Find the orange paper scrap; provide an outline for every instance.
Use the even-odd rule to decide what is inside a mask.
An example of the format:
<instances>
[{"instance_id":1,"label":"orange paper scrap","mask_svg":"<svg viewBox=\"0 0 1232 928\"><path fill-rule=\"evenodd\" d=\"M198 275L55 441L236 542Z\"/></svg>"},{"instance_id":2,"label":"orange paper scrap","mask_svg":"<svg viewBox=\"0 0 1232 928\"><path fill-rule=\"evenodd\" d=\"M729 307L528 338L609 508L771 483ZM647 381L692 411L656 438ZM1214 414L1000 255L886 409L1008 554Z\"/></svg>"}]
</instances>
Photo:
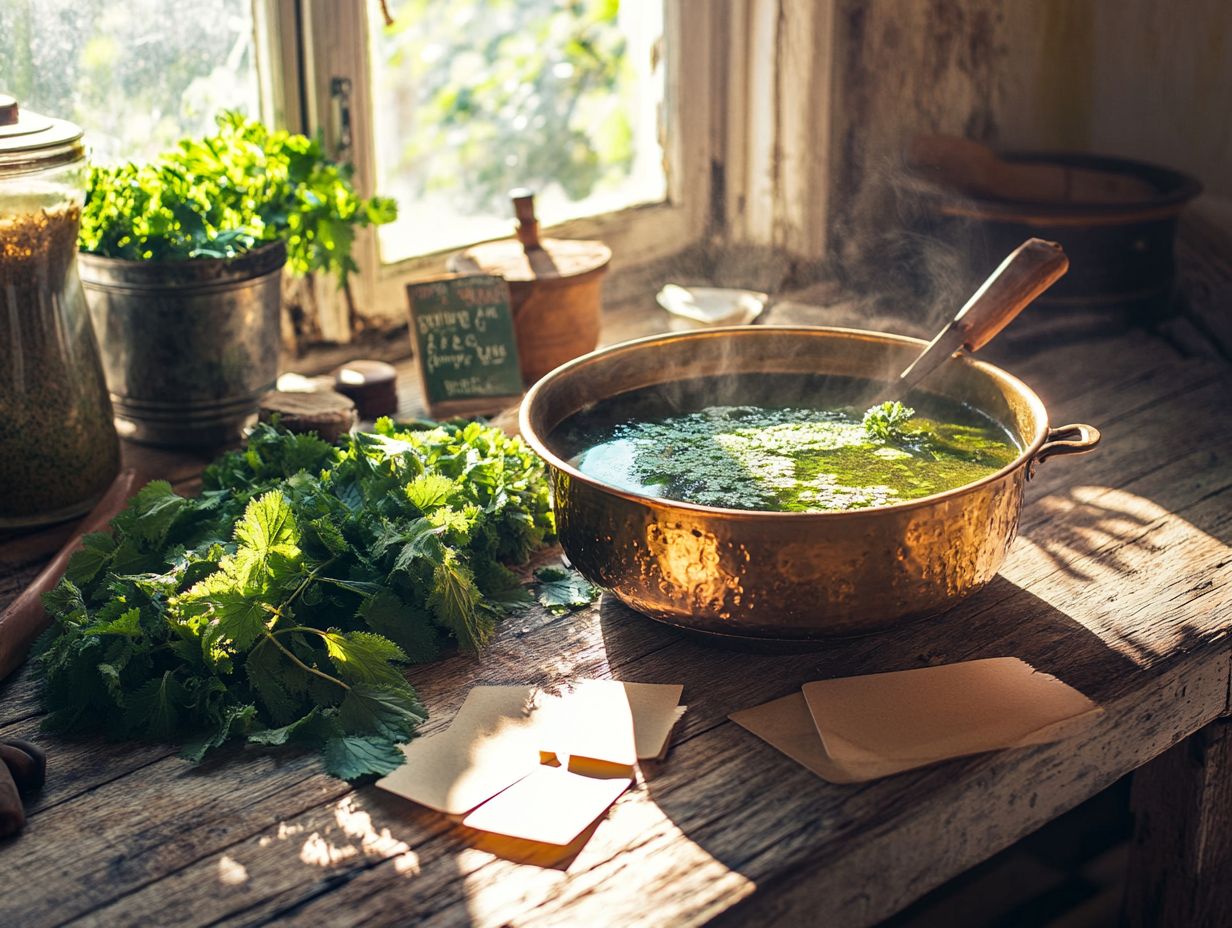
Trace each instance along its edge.
<instances>
[{"instance_id":1,"label":"orange paper scrap","mask_svg":"<svg viewBox=\"0 0 1232 928\"><path fill-rule=\"evenodd\" d=\"M580 775L561 767L540 766L535 771L473 811L462 822L469 827L510 837L559 846L568 845L601 816L633 781L627 777L606 778Z\"/></svg>"},{"instance_id":2,"label":"orange paper scrap","mask_svg":"<svg viewBox=\"0 0 1232 928\"><path fill-rule=\"evenodd\" d=\"M827 780L840 783L870 780L955 757L1066 739L1087 730L1103 713L1091 700L1050 674L1040 673L1018 658L994 658L919 669L813 682L804 686L802 696L814 726L810 737L800 713L800 702L794 695L730 717Z\"/></svg>"}]
</instances>

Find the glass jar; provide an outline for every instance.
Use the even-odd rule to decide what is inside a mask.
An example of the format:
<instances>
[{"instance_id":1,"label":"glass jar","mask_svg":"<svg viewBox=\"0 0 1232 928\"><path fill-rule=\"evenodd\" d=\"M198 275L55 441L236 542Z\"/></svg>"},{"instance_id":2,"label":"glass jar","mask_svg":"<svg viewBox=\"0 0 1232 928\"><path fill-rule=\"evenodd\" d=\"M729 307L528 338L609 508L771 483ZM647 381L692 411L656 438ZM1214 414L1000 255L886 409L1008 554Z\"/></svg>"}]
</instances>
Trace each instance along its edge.
<instances>
[{"instance_id":1,"label":"glass jar","mask_svg":"<svg viewBox=\"0 0 1232 928\"><path fill-rule=\"evenodd\" d=\"M85 151L79 126L21 110L14 99L0 94L0 530L38 526L76 517L89 510L110 484L119 468L119 446L95 337L76 265L78 231L85 192Z\"/></svg>"}]
</instances>

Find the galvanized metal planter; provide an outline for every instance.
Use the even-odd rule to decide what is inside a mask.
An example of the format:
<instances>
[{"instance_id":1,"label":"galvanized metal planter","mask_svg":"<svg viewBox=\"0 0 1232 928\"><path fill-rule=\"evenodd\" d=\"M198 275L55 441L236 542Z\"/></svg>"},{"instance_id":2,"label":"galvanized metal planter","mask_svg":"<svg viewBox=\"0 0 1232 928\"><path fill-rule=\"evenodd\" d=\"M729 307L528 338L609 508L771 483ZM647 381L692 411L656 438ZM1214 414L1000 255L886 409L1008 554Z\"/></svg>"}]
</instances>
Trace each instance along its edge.
<instances>
[{"instance_id":1,"label":"galvanized metal planter","mask_svg":"<svg viewBox=\"0 0 1232 928\"><path fill-rule=\"evenodd\" d=\"M277 375L280 343L280 282L287 249L280 241L233 259L198 259L170 262L127 261L82 253L79 257L80 274L100 344L103 364L120 434L137 442L168 446L214 446L232 442L255 413L260 397L273 387Z\"/></svg>"}]
</instances>

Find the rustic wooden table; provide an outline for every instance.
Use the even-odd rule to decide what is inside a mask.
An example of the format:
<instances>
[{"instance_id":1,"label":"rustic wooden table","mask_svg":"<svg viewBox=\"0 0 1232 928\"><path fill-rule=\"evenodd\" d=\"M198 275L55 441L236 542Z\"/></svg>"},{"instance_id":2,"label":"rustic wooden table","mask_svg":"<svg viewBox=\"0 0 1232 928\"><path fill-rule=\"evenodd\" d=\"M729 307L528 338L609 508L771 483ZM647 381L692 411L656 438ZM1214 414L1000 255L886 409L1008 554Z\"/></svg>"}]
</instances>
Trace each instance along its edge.
<instances>
[{"instance_id":1,"label":"rustic wooden table","mask_svg":"<svg viewBox=\"0 0 1232 928\"><path fill-rule=\"evenodd\" d=\"M1042 395L1055 422L1088 421L1104 430L1104 446L1088 457L1048 462L1030 484L1021 532L1003 572L990 586L947 614L888 635L831 642L815 653L770 657L715 650L642 618L607 597L590 610L560 618L537 612L509 621L482 660L457 656L410 672L432 715L425 732L443 729L472 684L553 683L572 676L683 683L688 710L667 761L651 765L580 847L549 856L530 846L499 856L482 835L369 786L354 789L319 772L316 758L238 749L196 768L162 745L63 740L40 734L37 684L28 667L0 686L0 736L36 737L50 749L49 779L22 838L0 843L0 925L286 924L579 925L799 924L866 925L881 919L1145 764L1136 785L1140 837L1130 918L1151 925L1166 911L1192 925L1228 896L1232 750L1225 726L1232 670L1232 365L1215 357L1187 356L1168 341L1141 331L1092 335L1056 345L1024 328L995 354ZM1016 655L1078 687L1107 708L1106 719L1081 740L977 756L855 787L827 784L725 719L728 713L789 693L808 680L1004 655ZM0 543L0 603L12 598L57 541L55 532ZM157 467L188 484L200 462L164 455Z\"/></svg>"}]
</instances>

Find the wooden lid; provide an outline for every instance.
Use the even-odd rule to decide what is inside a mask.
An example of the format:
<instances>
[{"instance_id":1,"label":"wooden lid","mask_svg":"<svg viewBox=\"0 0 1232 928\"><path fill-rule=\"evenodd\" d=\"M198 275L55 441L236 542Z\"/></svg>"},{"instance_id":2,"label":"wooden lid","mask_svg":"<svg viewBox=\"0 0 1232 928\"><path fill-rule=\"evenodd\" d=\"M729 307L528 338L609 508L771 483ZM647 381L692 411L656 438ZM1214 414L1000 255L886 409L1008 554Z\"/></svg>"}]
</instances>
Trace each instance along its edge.
<instances>
[{"instance_id":1,"label":"wooden lid","mask_svg":"<svg viewBox=\"0 0 1232 928\"><path fill-rule=\"evenodd\" d=\"M451 270L457 273L480 272L502 277L508 281L529 281L576 277L604 267L611 259L611 250L599 241L564 240L548 239L541 241L541 248L528 250L516 239L507 239L475 246L451 257L449 264Z\"/></svg>"},{"instance_id":2,"label":"wooden lid","mask_svg":"<svg viewBox=\"0 0 1232 928\"><path fill-rule=\"evenodd\" d=\"M514 282L539 281L573 278L604 268L611 259L611 250L600 241L539 239L532 194L527 190L520 188L511 192L515 213L519 221L516 238L480 244L450 257L448 267L453 273L483 273L495 275Z\"/></svg>"}]
</instances>

